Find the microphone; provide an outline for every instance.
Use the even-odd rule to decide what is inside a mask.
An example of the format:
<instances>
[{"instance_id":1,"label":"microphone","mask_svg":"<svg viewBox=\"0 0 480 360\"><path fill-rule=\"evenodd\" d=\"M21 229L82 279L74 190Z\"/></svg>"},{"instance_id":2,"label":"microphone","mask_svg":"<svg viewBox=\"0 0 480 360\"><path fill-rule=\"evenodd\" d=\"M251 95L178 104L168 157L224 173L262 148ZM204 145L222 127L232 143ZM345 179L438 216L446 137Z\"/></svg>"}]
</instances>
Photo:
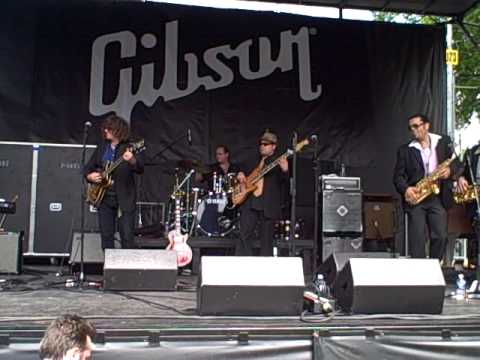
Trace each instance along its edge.
<instances>
[{"instance_id":1,"label":"microphone","mask_svg":"<svg viewBox=\"0 0 480 360\"><path fill-rule=\"evenodd\" d=\"M191 133L191 129L188 129L187 132L187 141L189 146L192 146L192 140Z\"/></svg>"},{"instance_id":2,"label":"microphone","mask_svg":"<svg viewBox=\"0 0 480 360\"><path fill-rule=\"evenodd\" d=\"M90 121L86 121L84 124L84 126L86 129L92 127L92 123Z\"/></svg>"},{"instance_id":3,"label":"microphone","mask_svg":"<svg viewBox=\"0 0 480 360\"><path fill-rule=\"evenodd\" d=\"M314 134L310 136L310 139L315 142L318 140L318 136L315 134Z\"/></svg>"}]
</instances>

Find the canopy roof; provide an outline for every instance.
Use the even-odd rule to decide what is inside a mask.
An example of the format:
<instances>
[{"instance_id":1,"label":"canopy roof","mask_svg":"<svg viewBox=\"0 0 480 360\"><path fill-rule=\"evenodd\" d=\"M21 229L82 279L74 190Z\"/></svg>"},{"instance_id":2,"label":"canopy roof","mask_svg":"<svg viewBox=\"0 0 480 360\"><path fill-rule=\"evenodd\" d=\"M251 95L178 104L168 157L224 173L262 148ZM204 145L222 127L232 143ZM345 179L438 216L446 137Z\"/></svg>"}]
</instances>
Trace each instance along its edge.
<instances>
[{"instance_id":1,"label":"canopy roof","mask_svg":"<svg viewBox=\"0 0 480 360\"><path fill-rule=\"evenodd\" d=\"M359 9L378 11L394 12L411 13L425 15L432 15L456 17L461 17L472 8L480 3L480 0L260 0L265 2L286 3L321 6L328 6L340 8Z\"/></svg>"}]
</instances>

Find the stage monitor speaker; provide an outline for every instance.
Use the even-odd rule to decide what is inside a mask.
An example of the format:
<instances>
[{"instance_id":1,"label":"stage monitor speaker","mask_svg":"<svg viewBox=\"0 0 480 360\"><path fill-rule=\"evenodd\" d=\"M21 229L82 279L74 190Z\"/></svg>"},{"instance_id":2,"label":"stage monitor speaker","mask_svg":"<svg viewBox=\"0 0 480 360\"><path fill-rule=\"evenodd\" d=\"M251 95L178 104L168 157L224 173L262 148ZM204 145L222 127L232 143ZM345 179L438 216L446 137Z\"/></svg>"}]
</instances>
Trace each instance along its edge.
<instances>
[{"instance_id":1,"label":"stage monitor speaker","mask_svg":"<svg viewBox=\"0 0 480 360\"><path fill-rule=\"evenodd\" d=\"M375 314L394 314L398 313L421 314L438 314L442 312L445 288L445 282L438 259L389 259L351 258L340 273L334 284L334 294L341 308L345 311L354 313Z\"/></svg>"},{"instance_id":2,"label":"stage monitor speaker","mask_svg":"<svg viewBox=\"0 0 480 360\"><path fill-rule=\"evenodd\" d=\"M363 238L360 236L327 236L324 234L322 234L322 261L324 261L331 255L338 252L354 253L355 252L359 253L362 251L363 243Z\"/></svg>"},{"instance_id":3,"label":"stage monitor speaker","mask_svg":"<svg viewBox=\"0 0 480 360\"><path fill-rule=\"evenodd\" d=\"M305 285L303 272L302 259L297 257L224 257L204 256L201 260L201 265L197 296L197 310L200 315L268 315L277 316L301 314L303 303L303 293Z\"/></svg>"},{"instance_id":4,"label":"stage monitor speaker","mask_svg":"<svg viewBox=\"0 0 480 360\"><path fill-rule=\"evenodd\" d=\"M362 195L361 191L324 190L322 191L322 217L321 221L322 227L321 232L326 233L357 233L361 234L363 229L362 220Z\"/></svg>"},{"instance_id":5,"label":"stage monitor speaker","mask_svg":"<svg viewBox=\"0 0 480 360\"><path fill-rule=\"evenodd\" d=\"M101 237L99 233L84 233L84 263L104 263L104 253L101 244ZM80 263L81 259L81 233L75 232L72 239L72 245L70 255L70 263Z\"/></svg>"},{"instance_id":6,"label":"stage monitor speaker","mask_svg":"<svg viewBox=\"0 0 480 360\"><path fill-rule=\"evenodd\" d=\"M177 252L172 250L136 249L105 249L104 276L104 288L107 290L124 290L128 291L147 290L176 290L177 262Z\"/></svg>"},{"instance_id":7,"label":"stage monitor speaker","mask_svg":"<svg viewBox=\"0 0 480 360\"><path fill-rule=\"evenodd\" d=\"M0 256L0 273L8 273L17 274L21 273L22 267L22 254L21 247L23 235L23 232L0 232L0 245L1 249Z\"/></svg>"},{"instance_id":8,"label":"stage monitor speaker","mask_svg":"<svg viewBox=\"0 0 480 360\"><path fill-rule=\"evenodd\" d=\"M338 252L330 255L318 268L318 273L323 274L327 285L331 286L335 281L339 272L341 271L350 258L394 258L391 253L385 252Z\"/></svg>"}]
</instances>

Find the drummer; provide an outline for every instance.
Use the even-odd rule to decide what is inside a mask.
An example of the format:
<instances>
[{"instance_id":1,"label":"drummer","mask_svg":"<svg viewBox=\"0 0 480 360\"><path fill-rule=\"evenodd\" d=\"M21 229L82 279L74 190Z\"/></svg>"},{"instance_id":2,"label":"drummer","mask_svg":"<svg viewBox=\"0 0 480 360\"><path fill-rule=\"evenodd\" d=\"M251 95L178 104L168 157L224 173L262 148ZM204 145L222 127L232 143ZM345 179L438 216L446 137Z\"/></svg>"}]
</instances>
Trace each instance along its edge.
<instances>
[{"instance_id":1,"label":"drummer","mask_svg":"<svg viewBox=\"0 0 480 360\"><path fill-rule=\"evenodd\" d=\"M221 176L225 179L228 174L237 174L240 170L237 165L230 162L230 151L226 145L220 145L216 147L215 154L216 162L208 166L210 172L203 174L197 171L195 178L198 182L202 182L207 181L209 189L213 189L213 185L214 175L218 177Z\"/></svg>"}]
</instances>

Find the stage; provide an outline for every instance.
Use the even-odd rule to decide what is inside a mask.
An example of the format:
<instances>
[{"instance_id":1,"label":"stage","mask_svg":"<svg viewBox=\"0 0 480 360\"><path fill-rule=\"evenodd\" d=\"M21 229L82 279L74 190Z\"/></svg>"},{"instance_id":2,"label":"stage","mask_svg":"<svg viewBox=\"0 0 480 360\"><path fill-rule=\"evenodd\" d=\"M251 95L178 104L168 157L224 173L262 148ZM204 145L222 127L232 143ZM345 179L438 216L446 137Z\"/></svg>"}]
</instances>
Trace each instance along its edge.
<instances>
[{"instance_id":1,"label":"stage","mask_svg":"<svg viewBox=\"0 0 480 360\"><path fill-rule=\"evenodd\" d=\"M149 359L154 358L184 359L277 358L293 359L380 358L388 359L413 358L478 358L480 354L480 300L469 299L460 301L449 297L452 287L453 271L446 271L445 276L448 284L442 315L347 315L339 312L329 316L305 313L298 317L200 316L196 314L196 275L178 275L176 291L121 292L105 291L97 285L102 275L87 275L88 284L83 288L65 287L70 276L58 275L59 267L47 265L26 265L22 275L1 276L0 359L35 359L39 341L47 324L61 313L76 313L91 320L98 330L95 358Z\"/></svg>"}]
</instances>

